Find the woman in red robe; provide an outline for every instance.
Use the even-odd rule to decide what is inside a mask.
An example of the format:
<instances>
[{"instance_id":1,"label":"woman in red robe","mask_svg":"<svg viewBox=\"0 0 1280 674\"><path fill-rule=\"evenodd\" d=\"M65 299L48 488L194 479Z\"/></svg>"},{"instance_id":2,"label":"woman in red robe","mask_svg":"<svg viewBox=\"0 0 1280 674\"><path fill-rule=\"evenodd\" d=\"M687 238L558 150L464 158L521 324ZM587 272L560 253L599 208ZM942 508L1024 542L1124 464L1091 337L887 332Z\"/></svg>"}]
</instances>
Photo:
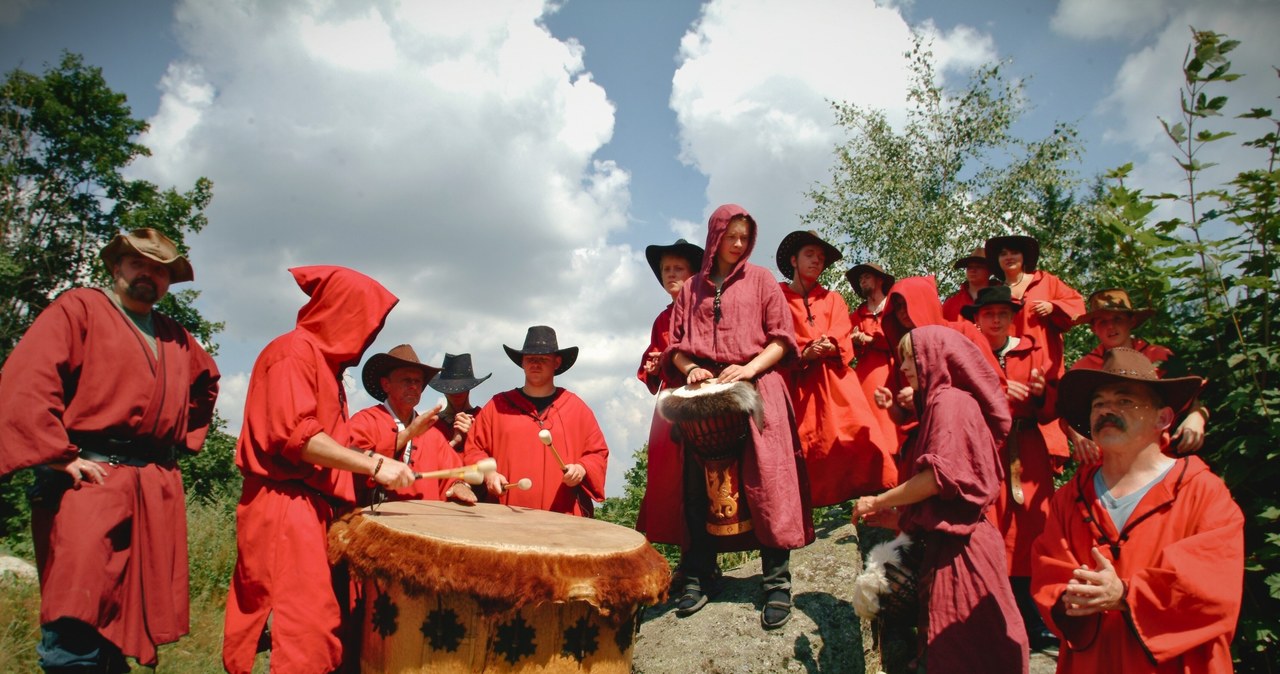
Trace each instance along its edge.
<instances>
[{"instance_id":1,"label":"woman in red robe","mask_svg":"<svg viewBox=\"0 0 1280 674\"><path fill-rule=\"evenodd\" d=\"M796 231L783 238L776 254L778 269L791 281L780 284L793 318L799 355L786 370L789 387L798 422L798 432L809 476L810 504L815 507L835 505L863 494L878 492L896 484L897 473L892 456L897 444L884 438L854 370L847 365L852 359L852 325L844 297L821 286L818 279L828 266L841 258L839 251L812 232Z\"/></svg>"},{"instance_id":2,"label":"woman in red robe","mask_svg":"<svg viewBox=\"0 0 1280 674\"><path fill-rule=\"evenodd\" d=\"M1010 412L1001 382L976 346L953 330L937 325L914 328L900 346L901 372L914 391L920 426L903 450L905 482L879 495L861 497L856 503L852 519L877 515L883 524L896 525L924 547L920 568L916 572L920 602L921 670L931 672L1028 672L1028 640L1009 584L1002 537L984 513L997 498L1003 476L998 450L1010 429ZM891 509L898 509L895 523Z\"/></svg>"},{"instance_id":3,"label":"woman in red robe","mask_svg":"<svg viewBox=\"0 0 1280 674\"><path fill-rule=\"evenodd\" d=\"M1063 357L1063 333L1074 325L1077 317L1085 312L1084 302L1081 294L1054 275L1037 268L1040 249L1038 241L1030 236L1012 235L989 238L986 242L984 248L993 274L1011 289L1012 297L1022 302L1027 308L1019 313L1012 330L1015 337L1030 336L1045 349L1049 357L1052 374L1059 378L1065 369Z\"/></svg>"}]
</instances>

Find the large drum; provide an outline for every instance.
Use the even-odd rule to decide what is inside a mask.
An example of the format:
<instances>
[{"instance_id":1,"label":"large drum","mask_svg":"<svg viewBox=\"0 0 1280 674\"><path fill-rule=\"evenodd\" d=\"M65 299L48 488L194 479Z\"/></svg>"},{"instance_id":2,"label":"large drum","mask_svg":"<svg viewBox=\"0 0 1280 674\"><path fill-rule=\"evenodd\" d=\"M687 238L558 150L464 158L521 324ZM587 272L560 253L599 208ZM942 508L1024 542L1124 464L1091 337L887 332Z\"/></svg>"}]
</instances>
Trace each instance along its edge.
<instances>
[{"instance_id":1,"label":"large drum","mask_svg":"<svg viewBox=\"0 0 1280 674\"><path fill-rule=\"evenodd\" d=\"M347 561L354 577L363 582L364 612L361 664L362 672L629 672L639 608L662 601L672 576L667 563L638 532L605 522L538 510L484 503L469 507L445 502L401 501L353 513L334 524L328 537L331 562Z\"/></svg>"},{"instance_id":2,"label":"large drum","mask_svg":"<svg viewBox=\"0 0 1280 674\"><path fill-rule=\"evenodd\" d=\"M754 385L749 382L720 383L713 379L668 390L660 394L658 405L659 414L672 423L684 446L703 469L708 502L706 529L712 535L731 536L753 530L746 500L742 492L740 457L751 435L750 423L754 418L758 428L763 428L763 403Z\"/></svg>"}]
</instances>

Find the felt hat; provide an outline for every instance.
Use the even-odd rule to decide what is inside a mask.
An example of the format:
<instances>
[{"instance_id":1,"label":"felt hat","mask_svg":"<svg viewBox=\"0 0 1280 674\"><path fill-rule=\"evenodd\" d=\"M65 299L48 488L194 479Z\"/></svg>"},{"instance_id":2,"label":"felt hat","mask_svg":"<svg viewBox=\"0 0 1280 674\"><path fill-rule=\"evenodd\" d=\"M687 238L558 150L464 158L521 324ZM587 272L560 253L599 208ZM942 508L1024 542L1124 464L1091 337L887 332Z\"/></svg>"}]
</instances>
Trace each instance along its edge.
<instances>
[{"instance_id":1,"label":"felt hat","mask_svg":"<svg viewBox=\"0 0 1280 674\"><path fill-rule=\"evenodd\" d=\"M863 295L858 282L859 277L864 273L870 272L878 275L885 280L883 291L887 294L889 290L896 281L895 277L887 273L879 264L868 262L856 265L846 273L846 278L850 284L854 292L860 297L866 299L865 295Z\"/></svg>"},{"instance_id":2,"label":"felt hat","mask_svg":"<svg viewBox=\"0 0 1280 674\"><path fill-rule=\"evenodd\" d=\"M953 264L953 269L960 270L967 268L968 265L978 263L991 268L986 255L985 248L981 247L977 247L972 250L969 255L957 259Z\"/></svg>"},{"instance_id":3,"label":"felt hat","mask_svg":"<svg viewBox=\"0 0 1280 674\"><path fill-rule=\"evenodd\" d=\"M963 307L959 310L965 319L972 321L982 307L999 304L1009 305L1015 313L1021 310L1024 304L1012 298L1011 289L1007 286L1001 285L982 288L978 291L976 299L972 304Z\"/></svg>"},{"instance_id":4,"label":"felt hat","mask_svg":"<svg viewBox=\"0 0 1280 674\"><path fill-rule=\"evenodd\" d=\"M842 259L842 255L837 248L821 239L815 231L796 230L783 237L776 252L776 264L781 273L788 279L794 279L795 270L790 260L806 245L816 245L822 248L825 259L824 270L836 261Z\"/></svg>"},{"instance_id":5,"label":"felt hat","mask_svg":"<svg viewBox=\"0 0 1280 674\"><path fill-rule=\"evenodd\" d=\"M1131 314L1135 320L1135 327L1148 319L1156 312L1152 308L1134 309L1131 299L1125 290L1118 288L1109 288L1097 291L1088 296L1085 304L1087 312L1076 319L1076 324L1091 324L1098 312L1106 311Z\"/></svg>"},{"instance_id":6,"label":"felt hat","mask_svg":"<svg viewBox=\"0 0 1280 674\"><path fill-rule=\"evenodd\" d=\"M1030 273L1036 271L1040 250L1039 243L1035 238L1023 235L1007 235L989 238L985 243L984 250L989 268L994 276L1003 280L1004 276L1003 271L999 264L999 254L1002 249L1019 250L1023 255L1023 267L1024 273Z\"/></svg>"},{"instance_id":7,"label":"felt hat","mask_svg":"<svg viewBox=\"0 0 1280 674\"><path fill-rule=\"evenodd\" d=\"M561 357L562 361L560 367L555 370L554 374L559 375L570 369L577 359L579 349L575 346L559 349L555 330L548 326L533 326L528 329L522 349L518 350L504 344L503 347L512 362L522 367L523 355L556 355Z\"/></svg>"},{"instance_id":8,"label":"felt hat","mask_svg":"<svg viewBox=\"0 0 1280 674\"><path fill-rule=\"evenodd\" d=\"M645 255L648 262L657 279L662 283L661 264L662 257L673 255L684 258L689 262L691 275L699 272L703 263L704 249L682 238L669 245L648 245L645 250Z\"/></svg>"},{"instance_id":9,"label":"felt hat","mask_svg":"<svg viewBox=\"0 0 1280 674\"><path fill-rule=\"evenodd\" d=\"M1118 346L1105 352L1101 369L1076 368L1065 373L1059 383L1056 412L1074 428L1086 436L1090 435L1090 415L1093 393L1100 386L1121 382L1139 382L1150 386L1157 391L1166 405L1179 415L1189 403L1196 398L1204 383L1202 378L1194 376L1166 379L1159 378L1156 368L1147 357L1137 350Z\"/></svg>"},{"instance_id":10,"label":"felt hat","mask_svg":"<svg viewBox=\"0 0 1280 674\"><path fill-rule=\"evenodd\" d=\"M129 253L133 253L160 263L169 270L171 284L193 281L194 277L193 269L186 257L180 253L176 244L161 232L152 228L139 228L126 233L116 234L99 254L109 273L122 255Z\"/></svg>"},{"instance_id":11,"label":"felt hat","mask_svg":"<svg viewBox=\"0 0 1280 674\"><path fill-rule=\"evenodd\" d=\"M384 353L375 354L367 361L362 370L362 382L366 391L375 399L381 402L386 400L387 394L381 385L380 380L393 370L404 367L411 367L419 369L428 383L439 373L440 369L421 362L410 345L404 344L395 347Z\"/></svg>"},{"instance_id":12,"label":"felt hat","mask_svg":"<svg viewBox=\"0 0 1280 674\"><path fill-rule=\"evenodd\" d=\"M472 359L470 354L460 354L456 355L445 353L440 373L428 384L435 390L444 394L457 394L469 391L488 379L492 373L480 378L475 378L472 366Z\"/></svg>"}]
</instances>

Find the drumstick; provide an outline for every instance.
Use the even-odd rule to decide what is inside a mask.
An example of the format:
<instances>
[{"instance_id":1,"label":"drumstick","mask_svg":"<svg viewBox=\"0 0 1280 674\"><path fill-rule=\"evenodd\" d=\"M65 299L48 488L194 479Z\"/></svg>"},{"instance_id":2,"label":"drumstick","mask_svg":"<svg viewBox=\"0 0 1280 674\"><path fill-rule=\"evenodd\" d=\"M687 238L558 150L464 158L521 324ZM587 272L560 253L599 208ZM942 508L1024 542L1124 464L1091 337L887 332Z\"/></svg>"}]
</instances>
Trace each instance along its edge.
<instances>
[{"instance_id":1,"label":"drumstick","mask_svg":"<svg viewBox=\"0 0 1280 674\"><path fill-rule=\"evenodd\" d=\"M481 460L475 464L453 468L417 473L414 474L415 479L440 478L464 478L467 473L477 473L482 476L492 472L496 472L497 468L496 460L492 458L487 458Z\"/></svg>"},{"instance_id":2,"label":"drumstick","mask_svg":"<svg viewBox=\"0 0 1280 674\"><path fill-rule=\"evenodd\" d=\"M532 486L532 480L528 478L523 478L515 483L508 483L504 485L501 490L501 494L513 489L517 489L523 491L528 491Z\"/></svg>"},{"instance_id":3,"label":"drumstick","mask_svg":"<svg viewBox=\"0 0 1280 674\"><path fill-rule=\"evenodd\" d=\"M544 429L539 431L538 436L541 442L550 449L554 457L562 468L562 472L567 472L567 467L552 443L552 437L549 430Z\"/></svg>"}]
</instances>

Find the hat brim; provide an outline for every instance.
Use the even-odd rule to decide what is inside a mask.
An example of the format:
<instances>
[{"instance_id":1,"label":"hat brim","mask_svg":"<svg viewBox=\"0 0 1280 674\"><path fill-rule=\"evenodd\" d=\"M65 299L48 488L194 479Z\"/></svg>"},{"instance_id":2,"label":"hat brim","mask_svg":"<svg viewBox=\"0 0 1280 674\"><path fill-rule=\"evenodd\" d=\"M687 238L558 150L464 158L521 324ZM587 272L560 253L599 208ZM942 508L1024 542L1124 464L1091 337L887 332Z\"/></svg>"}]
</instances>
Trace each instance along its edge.
<instances>
[{"instance_id":1,"label":"hat brim","mask_svg":"<svg viewBox=\"0 0 1280 674\"><path fill-rule=\"evenodd\" d=\"M964 306L960 310L961 315L967 320L973 321L980 309L986 306L1003 305L1007 305L1011 307L1014 313L1020 312L1024 305L1016 300L1010 301L990 302L980 305L975 303Z\"/></svg>"},{"instance_id":2,"label":"hat brim","mask_svg":"<svg viewBox=\"0 0 1280 674\"><path fill-rule=\"evenodd\" d=\"M995 277L1003 281L1005 276L999 264L998 256L1001 249L1009 247L1023 252L1023 267L1024 273L1030 273L1036 271L1040 252L1040 245L1035 238L1023 235L1007 235L1009 236L992 237L985 242L984 248L989 269Z\"/></svg>"},{"instance_id":3,"label":"hat brim","mask_svg":"<svg viewBox=\"0 0 1280 674\"><path fill-rule=\"evenodd\" d=\"M689 262L691 275L698 273L701 269L704 253L703 249L695 244L686 241L668 245L651 245L646 247L645 255L649 265L658 281L662 283L661 260L664 256L678 256Z\"/></svg>"},{"instance_id":4,"label":"hat brim","mask_svg":"<svg viewBox=\"0 0 1280 674\"><path fill-rule=\"evenodd\" d=\"M560 356L562 360L560 367L555 370L554 374L558 375L562 374L572 367L578 356L579 349L577 346L543 352L523 351L512 348L504 344L503 347L511 361L519 367L523 367L522 358L526 355L553 355Z\"/></svg>"},{"instance_id":5,"label":"hat brim","mask_svg":"<svg viewBox=\"0 0 1280 674\"><path fill-rule=\"evenodd\" d=\"M1074 325L1091 324L1098 314L1103 312L1114 313L1127 313L1133 316L1135 320L1134 327L1135 329L1155 314L1155 309L1129 309L1109 308L1095 310L1084 314L1080 316L1075 320Z\"/></svg>"},{"instance_id":6,"label":"hat brim","mask_svg":"<svg viewBox=\"0 0 1280 674\"><path fill-rule=\"evenodd\" d=\"M856 295L865 300L867 296L863 294L858 283L858 279L862 273L869 272L881 277L887 281L883 290L887 294L896 281L895 277L885 272L865 264L861 264L853 267L846 273L846 278Z\"/></svg>"},{"instance_id":7,"label":"hat brim","mask_svg":"<svg viewBox=\"0 0 1280 674\"><path fill-rule=\"evenodd\" d=\"M436 391L446 395L457 394L467 392L473 389L491 377L492 373L481 378L447 378L437 377L431 380L429 386Z\"/></svg>"},{"instance_id":8,"label":"hat brim","mask_svg":"<svg viewBox=\"0 0 1280 674\"><path fill-rule=\"evenodd\" d=\"M168 269L170 276L169 283L173 284L194 281L193 269L186 257L181 255L171 259L163 259L135 247L130 239L122 234L117 234L102 250L99 256L107 270L108 274L113 273L113 268L123 254L132 253L159 263Z\"/></svg>"},{"instance_id":9,"label":"hat brim","mask_svg":"<svg viewBox=\"0 0 1280 674\"><path fill-rule=\"evenodd\" d=\"M823 249L825 260L823 271L842 258L842 254L836 247L807 231L798 231L788 234L781 242L775 256L775 261L780 272L788 279L795 279L795 267L790 263L790 258L807 245L817 245Z\"/></svg>"},{"instance_id":10,"label":"hat brim","mask_svg":"<svg viewBox=\"0 0 1280 674\"><path fill-rule=\"evenodd\" d=\"M382 402L386 400L387 394L381 385L380 379L388 373L398 368L409 367L420 369L423 373L428 386L441 369L426 364L403 360L384 353L374 354L367 362L362 369L362 383L367 393L376 400Z\"/></svg>"},{"instance_id":11,"label":"hat brim","mask_svg":"<svg viewBox=\"0 0 1280 674\"><path fill-rule=\"evenodd\" d=\"M980 257L971 255L958 259L953 265L953 269L958 271L964 269L971 263L980 263L986 266L990 269L990 261L985 257Z\"/></svg>"},{"instance_id":12,"label":"hat brim","mask_svg":"<svg viewBox=\"0 0 1280 674\"><path fill-rule=\"evenodd\" d=\"M1069 425L1086 437L1091 437L1090 416L1093 392L1100 386L1123 382L1146 384L1156 389L1164 400L1164 405L1173 408L1175 415L1180 415L1197 396L1206 381L1197 376L1151 380L1124 376L1103 370L1076 368L1065 373L1059 383L1056 410L1059 416L1065 419Z\"/></svg>"}]
</instances>

